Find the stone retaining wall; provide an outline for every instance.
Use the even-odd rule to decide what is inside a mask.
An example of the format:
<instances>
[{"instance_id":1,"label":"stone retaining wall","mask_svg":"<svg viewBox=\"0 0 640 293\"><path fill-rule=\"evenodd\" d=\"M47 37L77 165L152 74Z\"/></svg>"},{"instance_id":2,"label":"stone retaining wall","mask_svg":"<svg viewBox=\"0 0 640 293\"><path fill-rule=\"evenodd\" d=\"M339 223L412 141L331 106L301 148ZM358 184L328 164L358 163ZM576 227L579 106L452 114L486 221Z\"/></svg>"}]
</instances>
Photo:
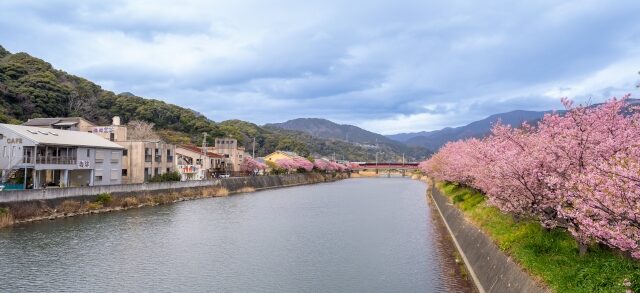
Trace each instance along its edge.
<instances>
[{"instance_id":1,"label":"stone retaining wall","mask_svg":"<svg viewBox=\"0 0 640 293\"><path fill-rule=\"evenodd\" d=\"M0 191L0 204L34 201L57 201L63 199L72 199L84 198L89 199L103 193L111 194L115 196L134 194L156 193L171 190L178 190L190 188L223 187L232 192L248 187L253 188L257 190L276 187L306 184L336 180L341 178L345 178L346 174L330 174L306 173L306 174L242 177L200 181L167 182L135 184L102 186L69 188L51 188L36 190L22 190Z\"/></svg>"},{"instance_id":2,"label":"stone retaining wall","mask_svg":"<svg viewBox=\"0 0 640 293\"><path fill-rule=\"evenodd\" d=\"M473 224L465 220L464 216L458 208L451 204L448 198L440 193L436 188L430 188L430 193L463 259L480 293L489 292L547 292L541 287L525 272L494 244L492 240Z\"/></svg>"}]
</instances>

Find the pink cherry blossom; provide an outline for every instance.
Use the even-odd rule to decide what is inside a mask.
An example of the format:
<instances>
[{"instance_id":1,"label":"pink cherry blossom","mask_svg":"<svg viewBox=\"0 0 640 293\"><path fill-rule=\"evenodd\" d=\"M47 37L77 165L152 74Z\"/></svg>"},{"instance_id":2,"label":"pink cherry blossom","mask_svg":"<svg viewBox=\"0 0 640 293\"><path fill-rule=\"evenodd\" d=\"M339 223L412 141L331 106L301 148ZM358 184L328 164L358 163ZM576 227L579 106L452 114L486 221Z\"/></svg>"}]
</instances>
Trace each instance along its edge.
<instances>
[{"instance_id":1,"label":"pink cherry blossom","mask_svg":"<svg viewBox=\"0 0 640 293\"><path fill-rule=\"evenodd\" d=\"M640 114L628 104L628 95L619 100L614 98L598 106L576 106L569 100L563 99L567 112L548 114L535 126L525 125L517 128L496 124L490 136L480 140L472 139L448 143L428 160L420 163L419 168L425 173L438 180L455 182L481 190L486 194L489 203L503 211L518 215L537 218L543 226L566 228L581 243L599 242L630 253L634 258L640 258Z\"/></svg>"}]
</instances>

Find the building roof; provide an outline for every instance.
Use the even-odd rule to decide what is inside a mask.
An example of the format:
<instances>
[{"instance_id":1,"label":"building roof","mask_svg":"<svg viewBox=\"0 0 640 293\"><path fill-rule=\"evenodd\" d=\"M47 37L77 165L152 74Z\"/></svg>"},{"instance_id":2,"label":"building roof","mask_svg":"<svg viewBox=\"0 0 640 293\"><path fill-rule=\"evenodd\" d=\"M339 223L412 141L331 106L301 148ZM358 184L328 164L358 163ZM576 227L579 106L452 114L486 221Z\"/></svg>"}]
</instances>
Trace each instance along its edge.
<instances>
[{"instance_id":1,"label":"building roof","mask_svg":"<svg viewBox=\"0 0 640 293\"><path fill-rule=\"evenodd\" d=\"M86 132L43 128L37 127L6 124L0 124L0 128L4 128L38 144L69 146L90 147L116 149L124 149L122 146L94 134Z\"/></svg>"},{"instance_id":2,"label":"building roof","mask_svg":"<svg viewBox=\"0 0 640 293\"><path fill-rule=\"evenodd\" d=\"M202 152L202 148L196 146L190 145L180 145L179 147L187 150L192 152L201 154ZM207 152L207 157L212 158L224 158L224 155L218 154L211 152Z\"/></svg>"},{"instance_id":3,"label":"building roof","mask_svg":"<svg viewBox=\"0 0 640 293\"><path fill-rule=\"evenodd\" d=\"M36 118L30 119L26 122L21 125L26 126L40 126L38 127L56 125L60 126L67 125L73 125L78 124L81 119L91 124L93 124L81 117L56 117L54 118Z\"/></svg>"}]
</instances>

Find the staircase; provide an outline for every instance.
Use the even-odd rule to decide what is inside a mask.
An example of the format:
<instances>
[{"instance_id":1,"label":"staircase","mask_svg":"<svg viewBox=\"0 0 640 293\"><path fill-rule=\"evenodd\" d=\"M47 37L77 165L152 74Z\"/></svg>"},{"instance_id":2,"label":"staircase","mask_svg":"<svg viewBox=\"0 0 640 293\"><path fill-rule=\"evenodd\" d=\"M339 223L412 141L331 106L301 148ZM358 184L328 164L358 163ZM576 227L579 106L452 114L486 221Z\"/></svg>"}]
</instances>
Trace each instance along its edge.
<instances>
[{"instance_id":1,"label":"staircase","mask_svg":"<svg viewBox=\"0 0 640 293\"><path fill-rule=\"evenodd\" d=\"M22 162L22 157L15 157L10 163L10 164L8 169L4 169L2 170L3 172L0 183L4 183L8 180L19 170L15 168L18 164Z\"/></svg>"}]
</instances>

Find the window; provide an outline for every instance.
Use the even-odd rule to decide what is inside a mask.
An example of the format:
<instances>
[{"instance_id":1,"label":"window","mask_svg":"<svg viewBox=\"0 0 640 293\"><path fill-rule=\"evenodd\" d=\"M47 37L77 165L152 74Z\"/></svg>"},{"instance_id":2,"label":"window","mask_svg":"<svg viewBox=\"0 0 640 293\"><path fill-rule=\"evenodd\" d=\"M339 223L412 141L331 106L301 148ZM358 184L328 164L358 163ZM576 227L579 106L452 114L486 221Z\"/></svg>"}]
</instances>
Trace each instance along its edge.
<instances>
[{"instance_id":1,"label":"window","mask_svg":"<svg viewBox=\"0 0 640 293\"><path fill-rule=\"evenodd\" d=\"M86 152L86 157L90 157L90 149L87 149Z\"/></svg>"},{"instance_id":2,"label":"window","mask_svg":"<svg viewBox=\"0 0 640 293\"><path fill-rule=\"evenodd\" d=\"M101 175L99 176L95 176L95 180L93 181L97 182L101 182L103 177Z\"/></svg>"},{"instance_id":3,"label":"window","mask_svg":"<svg viewBox=\"0 0 640 293\"><path fill-rule=\"evenodd\" d=\"M115 133L110 133L110 141L115 141Z\"/></svg>"},{"instance_id":4,"label":"window","mask_svg":"<svg viewBox=\"0 0 640 293\"><path fill-rule=\"evenodd\" d=\"M124 151L123 149L123 154L122 155L124 156L128 156L128 151L126 148Z\"/></svg>"},{"instance_id":5,"label":"window","mask_svg":"<svg viewBox=\"0 0 640 293\"><path fill-rule=\"evenodd\" d=\"M119 162L119 158L120 152L118 151L112 151L111 154L111 163L117 163Z\"/></svg>"},{"instance_id":6,"label":"window","mask_svg":"<svg viewBox=\"0 0 640 293\"><path fill-rule=\"evenodd\" d=\"M111 181L115 181L119 179L119 175L121 172L120 170L116 169L112 169L111 172L110 177Z\"/></svg>"},{"instance_id":7,"label":"window","mask_svg":"<svg viewBox=\"0 0 640 293\"><path fill-rule=\"evenodd\" d=\"M145 148L145 162L151 162L152 160L151 150L149 148Z\"/></svg>"},{"instance_id":8,"label":"window","mask_svg":"<svg viewBox=\"0 0 640 293\"><path fill-rule=\"evenodd\" d=\"M121 176L126 177L124 176L128 176L128 170L126 169L122 169L121 174Z\"/></svg>"},{"instance_id":9,"label":"window","mask_svg":"<svg viewBox=\"0 0 640 293\"><path fill-rule=\"evenodd\" d=\"M154 168L154 172L153 175L159 175L159 168L155 167L157 168Z\"/></svg>"},{"instance_id":10,"label":"window","mask_svg":"<svg viewBox=\"0 0 640 293\"><path fill-rule=\"evenodd\" d=\"M99 150L101 151L96 150L95 155L95 159L96 163L102 163L104 160L104 155L103 151Z\"/></svg>"},{"instance_id":11,"label":"window","mask_svg":"<svg viewBox=\"0 0 640 293\"><path fill-rule=\"evenodd\" d=\"M171 172L171 168L166 168L166 173L170 173Z\"/></svg>"}]
</instances>

